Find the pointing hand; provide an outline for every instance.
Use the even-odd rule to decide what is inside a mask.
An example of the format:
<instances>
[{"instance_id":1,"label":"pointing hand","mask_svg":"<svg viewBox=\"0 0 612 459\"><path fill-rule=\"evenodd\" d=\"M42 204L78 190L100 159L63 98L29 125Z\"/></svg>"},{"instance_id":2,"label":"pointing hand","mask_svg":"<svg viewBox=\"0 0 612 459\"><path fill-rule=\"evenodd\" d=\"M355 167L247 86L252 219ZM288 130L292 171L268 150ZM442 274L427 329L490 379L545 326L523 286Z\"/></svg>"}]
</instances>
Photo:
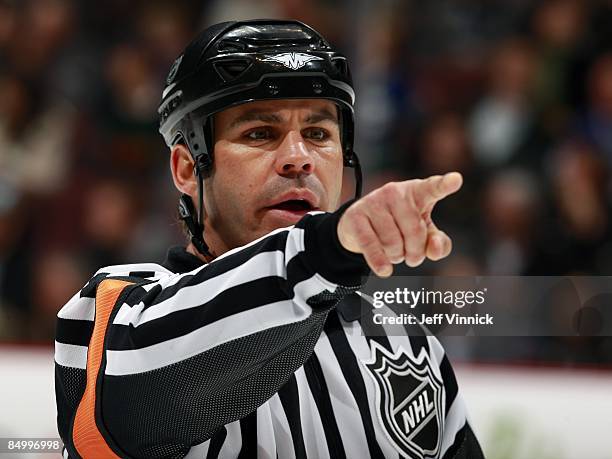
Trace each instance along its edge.
<instances>
[{"instance_id":1,"label":"pointing hand","mask_svg":"<svg viewBox=\"0 0 612 459\"><path fill-rule=\"evenodd\" d=\"M462 184L462 177L457 171L442 175L432 176L426 179L418 179L388 183L358 200L347 209L339 220L337 231L339 240L343 247L352 252L363 254L370 268L380 277L389 277L393 271L393 265L404 261L408 266L415 267L419 265L427 258L434 261L445 257L451 252L452 242L448 235L436 227L431 218L433 207L438 201L459 190Z\"/></svg>"}]
</instances>

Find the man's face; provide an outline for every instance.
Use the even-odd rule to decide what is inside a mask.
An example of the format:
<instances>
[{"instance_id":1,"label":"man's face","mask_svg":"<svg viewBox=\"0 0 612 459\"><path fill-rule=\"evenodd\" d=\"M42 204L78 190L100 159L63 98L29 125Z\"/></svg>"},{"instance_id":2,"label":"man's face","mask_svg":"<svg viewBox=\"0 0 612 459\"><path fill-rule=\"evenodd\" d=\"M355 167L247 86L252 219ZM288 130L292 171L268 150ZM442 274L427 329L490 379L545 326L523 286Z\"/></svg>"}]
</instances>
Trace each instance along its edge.
<instances>
[{"instance_id":1,"label":"man's face","mask_svg":"<svg viewBox=\"0 0 612 459\"><path fill-rule=\"evenodd\" d=\"M229 249L245 244L278 228L294 225L306 213L312 210L334 211L340 200L343 162L337 110L334 103L321 99L256 101L228 109L216 115L214 121L215 142L213 172L205 181L206 235L213 231L215 237Z\"/></svg>"}]
</instances>

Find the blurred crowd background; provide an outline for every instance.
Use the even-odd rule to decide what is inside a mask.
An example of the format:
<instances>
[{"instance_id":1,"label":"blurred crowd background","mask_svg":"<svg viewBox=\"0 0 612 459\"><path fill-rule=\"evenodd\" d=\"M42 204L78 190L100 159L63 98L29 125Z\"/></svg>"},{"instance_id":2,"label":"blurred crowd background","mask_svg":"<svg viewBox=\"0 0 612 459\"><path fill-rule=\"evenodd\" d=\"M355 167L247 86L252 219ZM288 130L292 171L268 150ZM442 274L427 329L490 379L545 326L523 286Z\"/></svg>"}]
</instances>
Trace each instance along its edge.
<instances>
[{"instance_id":1,"label":"blurred crowd background","mask_svg":"<svg viewBox=\"0 0 612 459\"><path fill-rule=\"evenodd\" d=\"M163 259L168 246L184 241L176 215L177 194L170 180L167 150L157 130L157 107L165 77L174 59L201 28L221 20L266 17L288 17L304 20L350 57L357 93L357 150L364 166L366 191L387 182L457 170L466 178L462 192L438 206L434 219L454 240L454 254L442 263L425 263L419 270L405 273L450 275L612 275L612 32L612 2L608 0L440 0L414 1L284 0L152 1L0 0L0 342L52 342L57 311L100 266ZM552 361L564 364L612 362L612 344L609 339L568 337L532 339L482 339L456 351L463 359L490 360ZM346 197L352 195L352 183L347 173Z\"/></svg>"}]
</instances>

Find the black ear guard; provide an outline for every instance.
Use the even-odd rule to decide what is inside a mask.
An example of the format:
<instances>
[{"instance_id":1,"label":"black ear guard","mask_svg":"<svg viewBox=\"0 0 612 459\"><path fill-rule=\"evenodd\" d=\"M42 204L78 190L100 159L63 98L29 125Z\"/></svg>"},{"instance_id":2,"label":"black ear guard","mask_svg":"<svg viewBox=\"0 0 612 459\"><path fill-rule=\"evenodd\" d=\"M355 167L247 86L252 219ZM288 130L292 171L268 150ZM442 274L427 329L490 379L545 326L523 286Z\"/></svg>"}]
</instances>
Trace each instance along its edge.
<instances>
[{"instance_id":1,"label":"black ear guard","mask_svg":"<svg viewBox=\"0 0 612 459\"><path fill-rule=\"evenodd\" d=\"M203 233L204 227L202 221L202 212L199 213L199 218L197 218L198 214L190 196L186 194L182 194L179 200L178 210L180 218L186 225L191 237L191 241L199 252L204 255L212 257L208 246L203 238Z\"/></svg>"}]
</instances>

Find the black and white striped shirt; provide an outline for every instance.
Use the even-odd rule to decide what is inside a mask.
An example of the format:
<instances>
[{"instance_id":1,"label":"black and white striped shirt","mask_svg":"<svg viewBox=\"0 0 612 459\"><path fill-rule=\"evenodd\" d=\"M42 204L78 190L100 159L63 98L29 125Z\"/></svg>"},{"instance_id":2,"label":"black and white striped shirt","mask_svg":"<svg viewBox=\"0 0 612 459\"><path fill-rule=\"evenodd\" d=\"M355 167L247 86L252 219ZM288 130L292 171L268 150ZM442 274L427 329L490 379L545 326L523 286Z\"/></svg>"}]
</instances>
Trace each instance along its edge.
<instances>
[{"instance_id":1,"label":"black and white striped shirt","mask_svg":"<svg viewBox=\"0 0 612 459\"><path fill-rule=\"evenodd\" d=\"M102 269L59 311L55 353L58 429L66 447L64 457L223 458L482 458L482 454L466 418L466 413L450 364L439 342L432 336L365 336L360 324L365 320L356 291L368 269L362 257L342 249L335 234L339 213L311 213L293 227L277 230L246 246L231 251L206 265L182 249L171 250L166 265L151 264L115 266Z\"/></svg>"}]
</instances>

